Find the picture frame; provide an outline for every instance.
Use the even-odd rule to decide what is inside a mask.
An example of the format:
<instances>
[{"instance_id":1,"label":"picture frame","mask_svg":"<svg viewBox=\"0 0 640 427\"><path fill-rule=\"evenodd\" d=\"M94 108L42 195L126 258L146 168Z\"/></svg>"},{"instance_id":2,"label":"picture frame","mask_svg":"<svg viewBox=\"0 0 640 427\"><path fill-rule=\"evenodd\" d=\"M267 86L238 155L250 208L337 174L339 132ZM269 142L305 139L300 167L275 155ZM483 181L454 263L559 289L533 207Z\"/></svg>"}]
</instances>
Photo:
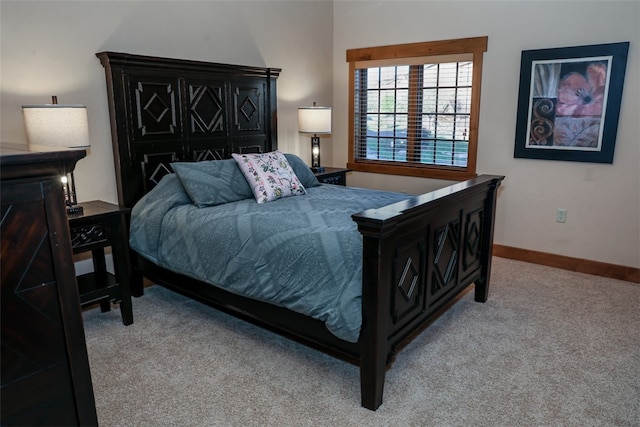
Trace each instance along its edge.
<instances>
[{"instance_id":1,"label":"picture frame","mask_svg":"<svg viewBox=\"0 0 640 427\"><path fill-rule=\"evenodd\" d=\"M613 163L615 146L629 42L522 51L514 157L537 159L603 163Z\"/></svg>"}]
</instances>

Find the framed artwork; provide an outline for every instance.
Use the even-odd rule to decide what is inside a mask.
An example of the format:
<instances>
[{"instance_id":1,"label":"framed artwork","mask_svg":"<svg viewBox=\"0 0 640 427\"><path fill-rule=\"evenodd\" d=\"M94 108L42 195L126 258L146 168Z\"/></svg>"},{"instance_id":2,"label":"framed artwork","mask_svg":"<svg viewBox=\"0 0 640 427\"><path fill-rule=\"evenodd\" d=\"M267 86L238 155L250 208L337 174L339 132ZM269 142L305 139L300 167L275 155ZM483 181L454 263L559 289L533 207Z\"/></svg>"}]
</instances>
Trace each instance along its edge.
<instances>
[{"instance_id":1,"label":"framed artwork","mask_svg":"<svg viewBox=\"0 0 640 427\"><path fill-rule=\"evenodd\" d=\"M522 51L514 158L522 158L607 163L613 163L614 152L629 42L572 47Z\"/></svg>"}]
</instances>

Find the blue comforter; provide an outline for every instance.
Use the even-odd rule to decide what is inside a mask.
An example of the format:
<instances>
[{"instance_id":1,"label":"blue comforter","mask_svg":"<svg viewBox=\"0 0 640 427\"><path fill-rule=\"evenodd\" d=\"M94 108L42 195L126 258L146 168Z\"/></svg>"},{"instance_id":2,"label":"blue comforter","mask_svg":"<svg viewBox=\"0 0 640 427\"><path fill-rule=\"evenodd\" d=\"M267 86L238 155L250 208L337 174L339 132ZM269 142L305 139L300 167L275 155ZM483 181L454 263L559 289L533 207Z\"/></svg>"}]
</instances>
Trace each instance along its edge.
<instances>
[{"instance_id":1,"label":"blue comforter","mask_svg":"<svg viewBox=\"0 0 640 427\"><path fill-rule=\"evenodd\" d=\"M143 197L132 211L130 246L139 254L162 267L223 288L231 292L284 307L323 321L330 332L345 341L354 342L358 341L361 324L362 258L362 238L350 216L366 209L380 207L411 197L404 194L330 185L322 185L307 189L307 195L290 197L259 205L253 198L200 209L193 204L174 174L165 177L156 188Z\"/></svg>"}]
</instances>

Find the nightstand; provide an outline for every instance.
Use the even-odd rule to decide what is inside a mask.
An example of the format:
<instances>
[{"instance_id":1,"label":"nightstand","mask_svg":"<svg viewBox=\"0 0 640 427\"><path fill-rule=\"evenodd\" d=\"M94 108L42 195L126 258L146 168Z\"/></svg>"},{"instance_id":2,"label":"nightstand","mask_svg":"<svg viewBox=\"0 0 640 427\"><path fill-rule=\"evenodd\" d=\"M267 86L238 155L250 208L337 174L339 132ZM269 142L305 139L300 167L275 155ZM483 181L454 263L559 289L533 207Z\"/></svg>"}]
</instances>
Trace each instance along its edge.
<instances>
[{"instance_id":1,"label":"nightstand","mask_svg":"<svg viewBox=\"0 0 640 427\"><path fill-rule=\"evenodd\" d=\"M73 254L91 251L93 259L94 271L77 277L81 305L85 306L91 303L99 302L102 312L109 311L111 302L119 303L123 322L126 326L133 323L130 283L131 270L126 223L126 216L131 209L122 207L101 201L92 201L77 204L83 207L83 213L68 216ZM115 274L107 272L104 251L105 247L111 247Z\"/></svg>"},{"instance_id":2,"label":"nightstand","mask_svg":"<svg viewBox=\"0 0 640 427\"><path fill-rule=\"evenodd\" d=\"M319 172L314 172L315 175L320 183L326 184L330 184L346 186L346 173L352 170L343 168L323 167L324 170Z\"/></svg>"}]
</instances>

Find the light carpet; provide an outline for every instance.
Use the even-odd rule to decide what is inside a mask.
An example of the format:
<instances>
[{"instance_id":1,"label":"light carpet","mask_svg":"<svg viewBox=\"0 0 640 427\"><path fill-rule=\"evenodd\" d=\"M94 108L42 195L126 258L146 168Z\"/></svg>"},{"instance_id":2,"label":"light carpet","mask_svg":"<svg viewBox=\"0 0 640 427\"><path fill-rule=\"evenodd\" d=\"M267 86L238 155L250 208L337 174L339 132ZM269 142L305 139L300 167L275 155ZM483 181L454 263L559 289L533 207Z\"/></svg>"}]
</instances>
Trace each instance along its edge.
<instances>
[{"instance_id":1,"label":"light carpet","mask_svg":"<svg viewBox=\"0 0 640 427\"><path fill-rule=\"evenodd\" d=\"M134 299L134 324L126 327L121 324L119 308L104 314L97 308L83 312L99 424L105 426L640 426L640 285L494 257L489 300L485 304L473 302L473 291L466 294L398 354L386 377L383 405L375 412L360 407L359 368L259 328L155 285L146 289L144 297Z\"/></svg>"}]
</instances>

